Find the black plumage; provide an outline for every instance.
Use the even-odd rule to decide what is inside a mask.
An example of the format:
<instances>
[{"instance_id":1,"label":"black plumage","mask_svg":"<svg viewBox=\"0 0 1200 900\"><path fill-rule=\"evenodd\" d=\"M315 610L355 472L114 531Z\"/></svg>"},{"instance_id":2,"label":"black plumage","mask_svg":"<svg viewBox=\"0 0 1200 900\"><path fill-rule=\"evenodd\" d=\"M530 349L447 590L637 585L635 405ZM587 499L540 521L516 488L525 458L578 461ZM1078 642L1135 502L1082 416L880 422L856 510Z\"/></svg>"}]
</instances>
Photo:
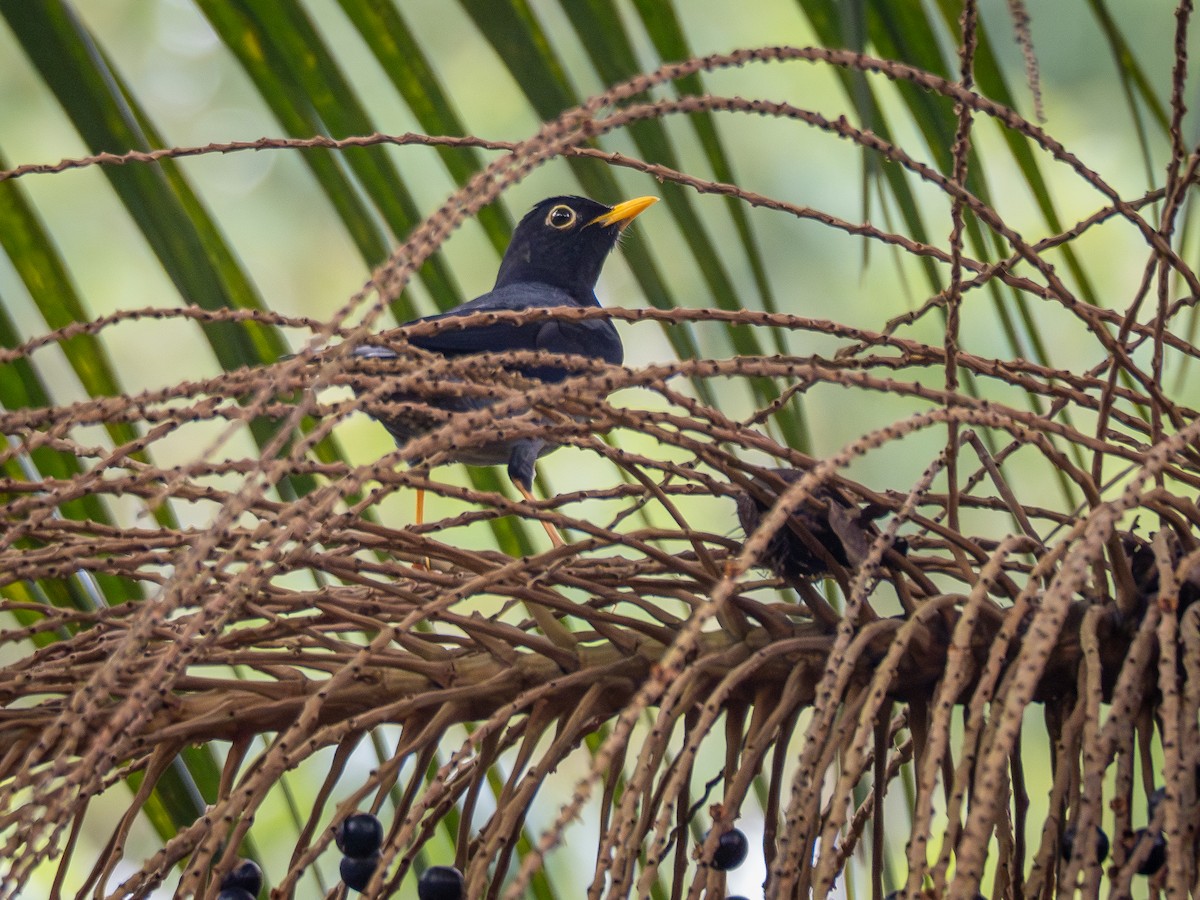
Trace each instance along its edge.
<instances>
[{"instance_id":1,"label":"black plumage","mask_svg":"<svg viewBox=\"0 0 1200 900\"><path fill-rule=\"evenodd\" d=\"M657 198L643 197L610 207L582 197L558 196L541 201L517 224L491 291L446 312L409 323L464 319L461 327L449 327L434 335L409 338L412 345L450 359L480 353L524 350L579 355L616 365L623 361L623 347L614 325L607 319L572 321L548 319L522 324L487 322L471 325L471 318L486 312L558 307L599 308L594 289L605 259L615 246L623 229ZM450 385L446 391L420 395L394 394L385 399L403 408L376 416L401 446L446 422L448 414L477 410L493 403L494 399L469 396ZM455 453L455 460L472 465L507 464L509 476L523 496L529 499L536 459L557 447L541 438L524 438L516 440L467 441ZM504 369L518 386L523 378L535 382L559 382L571 374L569 368L547 364L513 366ZM396 359L400 350L368 344L355 350L357 358L380 360Z\"/></svg>"}]
</instances>

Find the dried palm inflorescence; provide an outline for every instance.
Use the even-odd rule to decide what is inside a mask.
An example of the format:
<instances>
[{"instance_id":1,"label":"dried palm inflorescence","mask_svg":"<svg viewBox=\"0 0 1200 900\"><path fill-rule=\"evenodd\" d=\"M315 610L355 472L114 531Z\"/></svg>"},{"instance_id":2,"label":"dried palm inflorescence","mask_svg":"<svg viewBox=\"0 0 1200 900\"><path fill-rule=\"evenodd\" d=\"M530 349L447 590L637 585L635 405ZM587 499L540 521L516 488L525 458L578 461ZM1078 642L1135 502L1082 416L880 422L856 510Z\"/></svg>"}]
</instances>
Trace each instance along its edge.
<instances>
[{"instance_id":1,"label":"dried palm inflorescence","mask_svg":"<svg viewBox=\"0 0 1200 900\"><path fill-rule=\"evenodd\" d=\"M960 234L947 250L862 225L856 232L947 264L952 286L913 315L873 332L820 318L738 311L579 310L574 316L614 316L634 332L656 326L775 328L841 342L826 355L693 359L635 370L579 361L578 375L521 392L487 376L498 360L399 360L392 371L365 365L339 347L362 342L370 328L284 319L259 313L141 310L71 327L3 353L10 366L84 332L101 335L140 319L194 318L293 329L307 346L295 359L129 395L3 413L9 443L1 552L8 626L0 633L0 790L7 863L1 895L45 862L78 879L81 892L133 898L166 881L181 893L214 893L254 834L254 821L297 767L321 783L300 811L292 855L266 873L279 897L330 866L335 826L359 810L376 812L384 825L380 857L363 888L378 897L415 878L416 860L449 835L470 897L521 897L582 818L598 839L580 896L723 896L725 864L713 864L735 825L753 834L769 897L824 896L855 862L879 894L887 864L912 896L1045 896L1129 885L1154 842L1125 841L1140 827L1159 829L1167 861L1153 876L1179 896L1197 892L1197 772L1200 769L1199 417L1168 394L1161 363L1147 370L1133 356L1145 346L1170 362L1200 355L1171 325L1180 307L1164 302L1150 322L1080 302L1046 262L1045 254L1113 215L1145 234L1153 258L1182 283L1197 279L1138 212L1153 196L1114 200L1071 232L1029 245L991 207L871 133L786 105L707 96L642 102L643 91L688 73L756 61L806 59L889 76L952 98L966 114L993 116L1112 198L1117 194L1014 112L920 71L843 52L771 48L672 66L613 90L517 146L413 235L372 283L390 297L463 217L477 210L539 162L562 154L587 155L586 140L639 119L700 110L752 111L809 122L909 168L1006 242L1014 255L988 264L964 256ZM530 505L399 466L401 451L355 466L321 451L331 430L348 416L384 410L390 395L474 389L495 396L495 405L455 417L404 453L434 466L466 442L530 432L586 452L590 486ZM949 333L933 346L901 330L986 283L1056 306L1099 351L1092 371L1069 372L1029 360L973 356ZM818 459L770 436L793 396L836 390L844 409L869 409L882 424ZM155 789L187 792L189 771L220 768L214 795L144 859L129 851L130 830ZM572 536L568 547L519 555L471 548L468 528L493 523L514 543L534 517ZM95 797L134 788L127 814L94 858L75 839ZM764 382L783 391L736 420L701 397L717 382ZM418 486L454 502L451 517L407 529L387 504ZM705 190L799 215L812 212L627 158L611 159ZM1093 841L1062 841L1066 826L1118 838L1102 867ZM132 444L105 446L87 426L135 426ZM245 428L262 437L262 451L238 453L228 439ZM914 468L913 449L932 433L950 436ZM161 446L194 451L171 466L152 462ZM368 770L355 764L361 741L372 740L378 759ZM859 469L908 473L868 487ZM958 385L967 376L995 391L983 400ZM104 506L138 512L127 521L95 515Z\"/></svg>"}]
</instances>

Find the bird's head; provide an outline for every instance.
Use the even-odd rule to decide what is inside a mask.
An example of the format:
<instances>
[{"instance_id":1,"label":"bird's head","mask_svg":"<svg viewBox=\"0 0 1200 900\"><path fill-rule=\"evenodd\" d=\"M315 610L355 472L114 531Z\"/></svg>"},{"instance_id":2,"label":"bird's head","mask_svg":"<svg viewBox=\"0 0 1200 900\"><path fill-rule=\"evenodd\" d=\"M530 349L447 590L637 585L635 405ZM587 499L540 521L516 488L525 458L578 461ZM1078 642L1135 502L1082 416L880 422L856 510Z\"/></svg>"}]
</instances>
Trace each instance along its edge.
<instances>
[{"instance_id":1,"label":"bird's head","mask_svg":"<svg viewBox=\"0 0 1200 900\"><path fill-rule=\"evenodd\" d=\"M523 282L545 283L564 289L582 303L591 302L595 285L605 259L614 247L622 231L640 213L658 200L654 197L642 197L624 202L612 207L584 198L573 196L557 196L541 201L517 225L497 276L496 287Z\"/></svg>"}]
</instances>

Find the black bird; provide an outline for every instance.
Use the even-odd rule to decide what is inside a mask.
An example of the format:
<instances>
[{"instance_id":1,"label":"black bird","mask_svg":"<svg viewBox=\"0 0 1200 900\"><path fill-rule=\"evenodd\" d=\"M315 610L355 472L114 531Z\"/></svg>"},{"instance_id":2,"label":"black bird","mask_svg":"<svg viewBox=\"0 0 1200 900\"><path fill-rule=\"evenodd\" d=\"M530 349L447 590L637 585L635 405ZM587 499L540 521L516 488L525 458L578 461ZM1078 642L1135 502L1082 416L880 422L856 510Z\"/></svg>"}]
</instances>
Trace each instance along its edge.
<instances>
[{"instance_id":1,"label":"black bird","mask_svg":"<svg viewBox=\"0 0 1200 900\"><path fill-rule=\"evenodd\" d=\"M430 336L409 338L411 345L450 358L480 353L520 350L582 355L616 365L623 361L623 347L614 325L607 318L572 322L548 319L522 325L507 323L469 324L473 314L504 310L563 307L589 308L601 305L593 292L603 264L622 232L636 216L658 200L654 197L640 197L611 207L579 196L556 196L540 202L517 224L491 291L441 314L422 318L406 324L464 318L462 327L449 328ZM405 404L405 410L376 416L400 446L446 422L447 414L481 409L494 402L454 391L433 398L399 393L386 398L389 402ZM508 475L524 498L530 501L535 461L558 446L535 437L515 440L474 443L459 450L454 460L470 465L507 464ZM568 376L569 370L551 365L506 367L520 378L557 383ZM380 360L397 359L398 352L388 347L367 344L354 350L358 358ZM544 523L553 544L562 545L561 538L550 523ZM423 493L418 494L417 520L422 521Z\"/></svg>"}]
</instances>

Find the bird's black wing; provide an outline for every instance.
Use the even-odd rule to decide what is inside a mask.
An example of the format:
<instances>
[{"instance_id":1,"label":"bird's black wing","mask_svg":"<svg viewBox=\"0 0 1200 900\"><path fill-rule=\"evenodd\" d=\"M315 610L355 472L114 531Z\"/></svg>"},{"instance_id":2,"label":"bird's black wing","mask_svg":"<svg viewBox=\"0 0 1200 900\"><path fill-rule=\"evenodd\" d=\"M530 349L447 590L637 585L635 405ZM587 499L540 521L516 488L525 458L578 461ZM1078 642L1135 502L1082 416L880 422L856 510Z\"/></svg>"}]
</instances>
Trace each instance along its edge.
<instances>
[{"instance_id":1,"label":"bird's black wing","mask_svg":"<svg viewBox=\"0 0 1200 900\"><path fill-rule=\"evenodd\" d=\"M505 322L474 325L462 328L449 328L435 335L409 338L413 345L449 356L510 350L545 351L586 355L617 363L622 360L621 345L615 330L607 320L590 320L586 322L545 321L523 324ZM445 313L420 319L415 322L437 321L491 311L580 306L566 291L538 283L521 283L503 286ZM529 376L550 380L559 380L567 374L562 370L540 367L528 372Z\"/></svg>"},{"instance_id":2,"label":"bird's black wing","mask_svg":"<svg viewBox=\"0 0 1200 900\"><path fill-rule=\"evenodd\" d=\"M606 319L592 319L587 321L573 322L550 321L544 324L537 335L537 349L566 354L576 354L602 360L617 365L623 363L623 346L612 322Z\"/></svg>"},{"instance_id":3,"label":"bird's black wing","mask_svg":"<svg viewBox=\"0 0 1200 900\"><path fill-rule=\"evenodd\" d=\"M502 322L459 328L449 328L434 335L409 338L412 344L424 349L450 356L490 351L519 350L538 350L537 335L546 323L517 324ZM468 316L484 312L577 305L566 292L547 285L526 283L504 286L458 306L445 313L422 318L408 324L424 323Z\"/></svg>"}]
</instances>

